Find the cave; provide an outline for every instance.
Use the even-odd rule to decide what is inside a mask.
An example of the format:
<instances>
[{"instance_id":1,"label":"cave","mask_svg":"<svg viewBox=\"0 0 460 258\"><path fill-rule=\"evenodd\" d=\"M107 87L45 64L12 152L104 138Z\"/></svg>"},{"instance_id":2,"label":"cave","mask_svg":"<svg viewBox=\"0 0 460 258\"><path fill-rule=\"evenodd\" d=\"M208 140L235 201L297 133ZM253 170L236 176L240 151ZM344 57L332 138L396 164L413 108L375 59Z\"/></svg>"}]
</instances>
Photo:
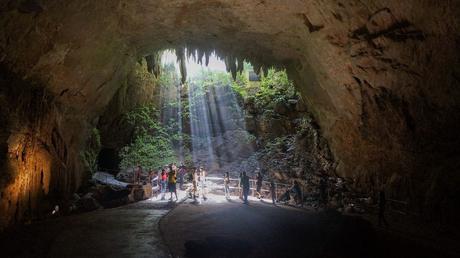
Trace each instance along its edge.
<instances>
[{"instance_id":1,"label":"cave","mask_svg":"<svg viewBox=\"0 0 460 258\"><path fill-rule=\"evenodd\" d=\"M98 170L103 171L117 171L119 166L119 159L117 151L114 149L106 148L102 148L98 154L97 159L98 165L97 163Z\"/></svg>"},{"instance_id":2,"label":"cave","mask_svg":"<svg viewBox=\"0 0 460 258\"><path fill-rule=\"evenodd\" d=\"M0 4L0 231L9 232L21 231L24 225L48 219L51 213L69 213L68 203L89 181L93 170L116 170L121 165L117 153L131 141L136 129L121 118L123 114L152 101L164 105L166 99L157 85L145 83L162 76L160 52L170 49L177 54L180 84L187 84L186 59L195 59L206 65L212 55L222 59L234 80L242 70L244 62L251 64L250 83L259 83L272 69L285 71L298 95L297 101L273 108L287 118L286 108L308 114L308 131L311 138L301 138L299 144L315 146L314 151L296 152L294 156L312 164L312 174L318 173L345 183L355 195L376 200L383 189L389 202L403 207L404 215L398 217L399 224L418 226L420 238L433 237L434 248L424 255L441 257L459 254L454 245L445 246L459 238L460 160L460 30L460 1L299 0L295 1L198 0L66 1L32 0L8 0ZM272 133L278 136L299 133L298 125L293 123L281 127L279 116L270 116L262 127L253 123L257 115L251 115L251 102L240 105L249 114L244 121L247 131L256 136L257 144ZM185 239L189 250L209 250L197 256L221 257L222 253L213 253L206 245L217 245L215 240L196 242ZM343 230L370 232L372 225L360 224L353 219ZM236 247L233 256L242 256L251 248L233 239L226 239ZM290 173L277 173L280 180L292 181L305 171L296 172L294 168ZM332 221L346 221L334 212L326 217ZM285 234L302 234L293 223ZM235 154L228 155L216 147L216 156L235 158ZM405 249L416 248L417 244L406 244ZM219 158L215 168L225 167ZM288 152L289 147L280 147L280 153ZM396 239L390 233L381 239ZM68 255L62 249L54 255ZM350 253L348 257L357 257L363 254ZM173 215L164 221L175 222ZM323 252L323 256L339 254ZM193 129L184 123L184 130Z\"/></svg>"}]
</instances>

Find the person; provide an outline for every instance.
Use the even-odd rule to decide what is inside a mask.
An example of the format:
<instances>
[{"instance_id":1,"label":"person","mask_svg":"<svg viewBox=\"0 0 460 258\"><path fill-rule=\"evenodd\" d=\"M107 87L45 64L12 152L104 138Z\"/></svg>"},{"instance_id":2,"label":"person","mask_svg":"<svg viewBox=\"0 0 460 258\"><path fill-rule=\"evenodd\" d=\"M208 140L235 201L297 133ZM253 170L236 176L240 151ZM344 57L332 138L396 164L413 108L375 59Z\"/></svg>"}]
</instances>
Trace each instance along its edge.
<instances>
[{"instance_id":1,"label":"person","mask_svg":"<svg viewBox=\"0 0 460 258\"><path fill-rule=\"evenodd\" d=\"M197 169L194 169L192 173L192 187L193 199L196 199L197 195L198 187L198 176Z\"/></svg>"},{"instance_id":2,"label":"person","mask_svg":"<svg viewBox=\"0 0 460 258\"><path fill-rule=\"evenodd\" d=\"M183 190L184 181L184 177L186 173L186 171L185 167L181 162L181 166L179 168L179 189L182 190Z\"/></svg>"},{"instance_id":3,"label":"person","mask_svg":"<svg viewBox=\"0 0 460 258\"><path fill-rule=\"evenodd\" d=\"M202 167L200 167L200 175L201 191L202 197L205 201L207 198L205 193L206 181L206 172L204 168Z\"/></svg>"},{"instance_id":4,"label":"person","mask_svg":"<svg viewBox=\"0 0 460 258\"><path fill-rule=\"evenodd\" d=\"M168 174L168 187L170 194L170 199L168 200L172 200L173 198L173 193L175 194L176 200L176 201L178 200L176 188L176 182L177 176L176 171L173 167L173 164L170 165L170 170Z\"/></svg>"},{"instance_id":5,"label":"person","mask_svg":"<svg viewBox=\"0 0 460 258\"><path fill-rule=\"evenodd\" d=\"M242 179L241 177L241 182L243 190L243 200L245 204L248 204L248 196L250 188L249 178L246 174L246 172L243 172Z\"/></svg>"},{"instance_id":6,"label":"person","mask_svg":"<svg viewBox=\"0 0 460 258\"><path fill-rule=\"evenodd\" d=\"M270 192L273 204L275 204L276 200L276 185L273 179L271 179L270 182Z\"/></svg>"},{"instance_id":7,"label":"person","mask_svg":"<svg viewBox=\"0 0 460 258\"><path fill-rule=\"evenodd\" d=\"M226 198L229 199L230 197L230 183L229 172L226 172L224 178L224 190Z\"/></svg>"},{"instance_id":8,"label":"person","mask_svg":"<svg viewBox=\"0 0 460 258\"><path fill-rule=\"evenodd\" d=\"M287 203L291 200L291 193L295 194L294 195L294 199L296 202L296 204L300 204L303 205L302 195L302 191L301 190L300 185L297 180L295 180L292 186L286 190L287 191L283 193L278 200L279 203L279 201Z\"/></svg>"},{"instance_id":9,"label":"person","mask_svg":"<svg viewBox=\"0 0 460 258\"><path fill-rule=\"evenodd\" d=\"M285 203L289 202L291 198L290 195L290 188L289 188L278 198L277 202L285 202Z\"/></svg>"},{"instance_id":10,"label":"person","mask_svg":"<svg viewBox=\"0 0 460 258\"><path fill-rule=\"evenodd\" d=\"M134 178L133 183L136 184L140 184L140 182L142 171L142 167L139 165L138 165L135 170L134 173Z\"/></svg>"},{"instance_id":11,"label":"person","mask_svg":"<svg viewBox=\"0 0 460 258\"><path fill-rule=\"evenodd\" d=\"M260 172L258 172L256 178L256 191L258 199L264 198L263 197L261 193L261 190L263 177Z\"/></svg>"},{"instance_id":12,"label":"person","mask_svg":"<svg viewBox=\"0 0 460 258\"><path fill-rule=\"evenodd\" d=\"M147 182L151 184L153 187L153 180L155 176L155 173L154 169L150 169L148 175L148 180Z\"/></svg>"},{"instance_id":13,"label":"person","mask_svg":"<svg viewBox=\"0 0 460 258\"><path fill-rule=\"evenodd\" d=\"M386 199L384 190L383 189L379 191L379 203L378 201L379 206L379 210L378 221L379 226L381 226L383 221L383 223L387 228L388 224L385 218L384 213L385 213Z\"/></svg>"},{"instance_id":14,"label":"person","mask_svg":"<svg viewBox=\"0 0 460 258\"><path fill-rule=\"evenodd\" d=\"M161 184L160 183L161 193L161 200L164 200L165 198L165 194L167 186L167 182L168 178L165 169L162 169L160 180Z\"/></svg>"},{"instance_id":15,"label":"person","mask_svg":"<svg viewBox=\"0 0 460 258\"><path fill-rule=\"evenodd\" d=\"M239 197L242 201L243 199L242 186L242 182L243 174L244 173L240 172L239 177L238 187L239 193Z\"/></svg>"}]
</instances>

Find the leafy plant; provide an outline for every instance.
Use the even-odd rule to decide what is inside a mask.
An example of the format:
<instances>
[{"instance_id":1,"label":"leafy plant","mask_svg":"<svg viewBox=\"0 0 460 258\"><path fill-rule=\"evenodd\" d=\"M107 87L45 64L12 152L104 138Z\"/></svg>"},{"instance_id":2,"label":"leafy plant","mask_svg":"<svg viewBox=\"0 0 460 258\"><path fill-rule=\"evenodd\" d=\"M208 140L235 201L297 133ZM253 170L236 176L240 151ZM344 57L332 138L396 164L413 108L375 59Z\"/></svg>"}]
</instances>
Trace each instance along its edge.
<instances>
[{"instance_id":1,"label":"leafy plant","mask_svg":"<svg viewBox=\"0 0 460 258\"><path fill-rule=\"evenodd\" d=\"M82 154L84 163L88 170L91 174L95 173L97 169L97 157L99 152L101 148L101 143L99 130L96 128L91 129L91 134L86 144L86 148Z\"/></svg>"},{"instance_id":2,"label":"leafy plant","mask_svg":"<svg viewBox=\"0 0 460 258\"><path fill-rule=\"evenodd\" d=\"M260 88L255 97L256 105L263 107L273 108L275 103L280 103L285 102L289 99L293 98L297 98L297 93L292 82L288 78L286 71L277 71L273 69L269 69L267 75L261 78Z\"/></svg>"},{"instance_id":3,"label":"leafy plant","mask_svg":"<svg viewBox=\"0 0 460 258\"><path fill-rule=\"evenodd\" d=\"M128 123L134 127L133 137L134 139L132 143L122 148L119 154L121 159L120 168L123 169L140 165L149 170L168 163L175 162L177 158L174 152L170 136L164 126L158 121L159 113L157 109L152 105L144 105L126 114L125 118Z\"/></svg>"}]
</instances>

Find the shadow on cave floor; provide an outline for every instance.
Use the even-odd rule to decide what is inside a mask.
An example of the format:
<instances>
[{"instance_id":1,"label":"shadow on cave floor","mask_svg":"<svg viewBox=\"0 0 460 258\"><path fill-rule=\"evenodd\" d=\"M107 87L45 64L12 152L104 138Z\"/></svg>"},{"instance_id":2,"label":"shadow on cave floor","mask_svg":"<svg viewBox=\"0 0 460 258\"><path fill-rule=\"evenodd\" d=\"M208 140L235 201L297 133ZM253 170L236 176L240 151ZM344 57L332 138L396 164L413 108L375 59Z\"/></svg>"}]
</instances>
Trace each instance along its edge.
<instances>
[{"instance_id":1,"label":"shadow on cave floor","mask_svg":"<svg viewBox=\"0 0 460 258\"><path fill-rule=\"evenodd\" d=\"M249 205L243 205L236 197L230 202L203 201L199 203L188 201L178 206L160 220L161 231L173 257L453 257L410 240L390 235L381 230L376 230L370 222L356 216L345 216L333 211L315 212L284 206L275 207L271 204L253 200Z\"/></svg>"}]
</instances>

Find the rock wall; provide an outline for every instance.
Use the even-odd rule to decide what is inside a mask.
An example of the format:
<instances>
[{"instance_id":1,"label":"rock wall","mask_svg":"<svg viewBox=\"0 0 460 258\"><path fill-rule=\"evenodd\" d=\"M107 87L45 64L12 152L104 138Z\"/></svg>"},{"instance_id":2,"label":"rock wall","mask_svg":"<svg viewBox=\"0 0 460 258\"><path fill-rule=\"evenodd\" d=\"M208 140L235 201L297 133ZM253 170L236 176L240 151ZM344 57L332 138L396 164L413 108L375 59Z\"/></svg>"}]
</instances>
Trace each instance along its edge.
<instances>
[{"instance_id":1,"label":"rock wall","mask_svg":"<svg viewBox=\"0 0 460 258\"><path fill-rule=\"evenodd\" d=\"M17 116L17 125L30 125L29 132L41 132L25 138L24 143L39 138L53 139L53 121L57 120L56 130L67 147L67 158L76 159L89 129L121 86L129 70L138 58L158 49L188 46L207 51L215 48L223 55L249 59L255 63L285 65L329 143L339 174L355 180L356 185L367 191L385 185L393 198L409 201L411 208L424 216L428 214L445 223L455 222L454 218L440 217L438 210L451 215L458 210L458 195L459 126L459 21L460 1L406 0L352 0L348 1L330 0L276 1L215 0L173 1L166 0L36 1L12 1L0 2L0 60L3 74L15 75L22 80L38 82L51 98L51 114L38 113L40 124L31 124L26 116ZM21 177L35 180L25 167L16 166L2 170L3 179L1 212L3 225L13 221L14 214L24 214L28 202L28 192L38 195L40 191L36 184L24 185L23 190L11 190ZM2 106L1 114L9 129L2 129L2 162L9 165L7 153L15 153L14 140L21 130L13 126L10 110L21 110L21 101L8 102L9 110ZM51 167L49 174L63 182L49 187L54 191L66 193L78 185L82 171L75 162L67 162L65 171ZM29 103L39 103L40 96L31 95ZM3 99L13 99L14 93L6 90ZM31 92L22 83L19 92ZM37 152L30 161L44 156ZM6 82L1 89L8 89Z\"/></svg>"},{"instance_id":2,"label":"rock wall","mask_svg":"<svg viewBox=\"0 0 460 258\"><path fill-rule=\"evenodd\" d=\"M156 78L153 74L148 71L146 59L142 59L134 65L124 81L122 81L120 87L106 108L104 112L100 117L98 123L98 127L101 132L102 147L105 148L112 149L118 152L120 148L131 142L132 138L133 128L123 120L123 115L129 111L140 105L151 103L159 106L160 102L159 97L159 90Z\"/></svg>"},{"instance_id":3,"label":"rock wall","mask_svg":"<svg viewBox=\"0 0 460 258\"><path fill-rule=\"evenodd\" d=\"M73 121L63 117L61 107L54 102L54 96L41 85L36 82L26 81L2 69L0 73L0 104L1 108L0 117L1 124L0 133L1 139L0 146L1 150L0 167L1 174L0 179L0 221L1 229L10 223L28 221L46 216L54 206L64 203L67 196L75 191L83 179L82 166L79 152L82 147L82 142L72 142L67 130L78 130L82 132L86 131L86 124L79 121ZM86 135L82 135L83 140Z\"/></svg>"},{"instance_id":4,"label":"rock wall","mask_svg":"<svg viewBox=\"0 0 460 258\"><path fill-rule=\"evenodd\" d=\"M253 162L255 166L265 172L265 177L270 178L274 178L278 181L291 183L292 179L300 179L303 183L312 176L323 173L331 176L335 176L335 163L326 140L321 134L319 127L308 111L302 100L296 98L285 101L278 101L273 107L257 104L249 98L246 102L244 107L247 130L256 137L256 144L255 153L248 159L248 163Z\"/></svg>"}]
</instances>

